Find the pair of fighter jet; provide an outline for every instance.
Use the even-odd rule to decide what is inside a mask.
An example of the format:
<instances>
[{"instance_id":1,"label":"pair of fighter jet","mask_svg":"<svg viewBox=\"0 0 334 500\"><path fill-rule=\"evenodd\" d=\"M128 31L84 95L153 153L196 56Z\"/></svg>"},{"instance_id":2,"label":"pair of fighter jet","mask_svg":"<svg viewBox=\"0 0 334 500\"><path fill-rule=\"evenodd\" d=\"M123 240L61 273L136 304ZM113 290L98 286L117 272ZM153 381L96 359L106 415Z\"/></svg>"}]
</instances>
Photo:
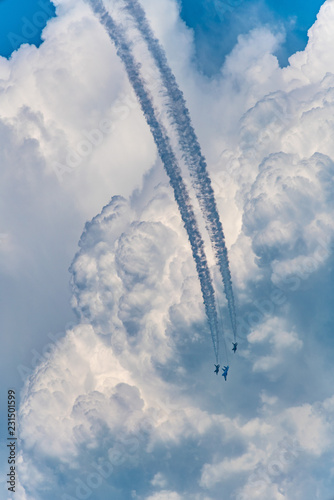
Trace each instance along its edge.
<instances>
[{"instance_id":1,"label":"pair of fighter jet","mask_svg":"<svg viewBox=\"0 0 334 500\"><path fill-rule=\"evenodd\" d=\"M226 381L229 368L229 366L224 366L223 369L222 375ZM218 364L219 365L214 365L215 367L214 374L215 372L217 376L219 372L220 365ZM238 343L231 343L233 344L233 348L232 349L234 353L236 352Z\"/></svg>"}]
</instances>

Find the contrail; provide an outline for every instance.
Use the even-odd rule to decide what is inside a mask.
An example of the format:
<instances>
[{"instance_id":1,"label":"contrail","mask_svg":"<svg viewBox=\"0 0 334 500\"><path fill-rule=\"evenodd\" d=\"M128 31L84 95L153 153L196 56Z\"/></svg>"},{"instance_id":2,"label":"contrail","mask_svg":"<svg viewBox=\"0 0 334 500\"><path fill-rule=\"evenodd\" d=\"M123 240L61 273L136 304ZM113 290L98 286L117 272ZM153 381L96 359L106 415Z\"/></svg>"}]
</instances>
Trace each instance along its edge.
<instances>
[{"instance_id":1,"label":"contrail","mask_svg":"<svg viewBox=\"0 0 334 500\"><path fill-rule=\"evenodd\" d=\"M117 53L124 65L130 81L140 103L143 112L152 134L161 159L170 181L174 194L191 246L193 256L199 278L205 309L210 328L216 360L218 364L218 322L214 291L213 285L204 249L204 243L200 234L195 216L183 178L165 128L157 119L152 100L140 75L140 66L135 62L128 43L119 27L106 10L101 0L88 0L94 12L99 18L116 47Z\"/></svg>"},{"instance_id":2,"label":"contrail","mask_svg":"<svg viewBox=\"0 0 334 500\"><path fill-rule=\"evenodd\" d=\"M174 75L168 63L164 49L154 34L148 22L144 11L140 4L137 0L123 0L126 8L135 21L138 30L145 41L158 69L170 100L169 107L173 121L176 126L179 139L179 143L192 178L193 184L205 221L215 255L216 261L222 277L235 341L236 341L237 325L235 304L227 250L225 242L225 238L207 168L206 161L202 153L196 134L192 125L188 109L182 92L179 88Z\"/></svg>"}]
</instances>

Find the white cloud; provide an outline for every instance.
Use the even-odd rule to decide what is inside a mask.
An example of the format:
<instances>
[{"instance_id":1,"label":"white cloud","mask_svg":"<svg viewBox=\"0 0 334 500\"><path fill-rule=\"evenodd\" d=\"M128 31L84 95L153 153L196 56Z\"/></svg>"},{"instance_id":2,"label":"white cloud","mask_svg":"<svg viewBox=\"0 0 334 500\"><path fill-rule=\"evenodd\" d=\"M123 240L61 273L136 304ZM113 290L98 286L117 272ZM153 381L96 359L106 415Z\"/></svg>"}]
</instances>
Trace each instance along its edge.
<instances>
[{"instance_id":1,"label":"white cloud","mask_svg":"<svg viewBox=\"0 0 334 500\"><path fill-rule=\"evenodd\" d=\"M155 486L162 488L166 486L167 484L167 482L165 478L162 473L156 473L154 477L151 482L152 485Z\"/></svg>"},{"instance_id":2,"label":"white cloud","mask_svg":"<svg viewBox=\"0 0 334 500\"><path fill-rule=\"evenodd\" d=\"M334 72L334 63L333 58L328 49L329 44L333 43L333 33L330 28L334 19L334 9L332 0L328 0L323 4L317 17L317 21L310 29L308 33L309 41L307 47L303 52L299 52L290 57L289 61L291 68L287 68L286 73L289 79L296 78L302 80L304 76L307 83L312 82L318 82L329 72Z\"/></svg>"},{"instance_id":3,"label":"white cloud","mask_svg":"<svg viewBox=\"0 0 334 500\"><path fill-rule=\"evenodd\" d=\"M256 372L269 372L276 369L279 365L285 365L285 359L287 355L287 351L290 353L294 353L303 348L303 342L299 339L297 334L291 326L288 331L287 328L286 323L283 318L273 317L268 317L253 332L248 335L248 342L252 345L260 344L267 347L269 349L269 353L262 356L257 355L253 365L253 370Z\"/></svg>"},{"instance_id":4,"label":"white cloud","mask_svg":"<svg viewBox=\"0 0 334 500\"><path fill-rule=\"evenodd\" d=\"M248 478L254 484L253 471L272 460L273 450L284 434L298 441L298 453L293 447L293 456L308 453L319 457L327 448L325 437L330 430L322 415L330 406L329 402L323 405L322 410L303 405L280 410L273 419L271 407L277 403L277 398L266 395L271 402L261 418L231 419L226 416L208 412L195 404L197 395L183 393L191 387L186 371L177 369L177 377L167 382L172 375L170 364L182 345L177 331L179 318L173 314L189 271L194 271L185 236L172 203L167 200L165 186L155 190L154 211L151 221L131 222L131 209L123 198L115 198L86 228L80 243L81 248L72 265L76 307L83 321L94 325L80 325L61 342L49 361L39 367L27 388L21 411L21 433L29 466L29 456L32 452L40 473L31 479L23 475L25 483L35 490L36 499L41 490L54 497L46 485L51 483L56 496L63 492L54 477L50 483L50 472L44 463L57 458L58 472L69 467L72 475L81 470L89 472L90 463L97 456L119 468L117 474L122 474L121 467L125 466L128 472L144 469L153 471L149 480L152 489L163 488L161 492L150 493L145 498L164 498L168 495L183 495L165 488L175 482L180 466L186 476L195 465L202 480L195 480L196 495L199 487L212 493L231 481L228 491L233 491L234 476ZM279 319L271 318L259 333L250 338L252 344L269 340L280 355L298 341L287 332L282 343ZM149 297L146 307L141 306L136 329L130 321L135 313L127 314L122 305L136 306L129 297ZM161 222L167 210L174 212L174 237L165 238L165 245L161 246L161 231L171 231ZM122 486L123 495L136 490L135 479ZM277 488L271 481L277 477L273 473L266 478L266 493ZM229 442L240 449L239 453L225 454ZM284 460L280 472L284 480L290 470ZM188 348L203 340L198 336L188 339ZM106 493L104 489L95 491L96 498ZM190 335L188 323L181 335ZM187 447L195 451L187 456ZM164 203L156 203L164 195ZM152 265L153 273L145 272ZM181 454L183 466L177 461ZM299 431L296 422L302 424ZM289 446L283 449L291 453ZM104 487L113 487L107 482ZM176 260L178 271L175 275Z\"/></svg>"},{"instance_id":5,"label":"white cloud","mask_svg":"<svg viewBox=\"0 0 334 500\"><path fill-rule=\"evenodd\" d=\"M158 493L157 493L148 497L147 496L147 500L182 500L182 498L178 493L170 491L163 491Z\"/></svg>"}]
</instances>

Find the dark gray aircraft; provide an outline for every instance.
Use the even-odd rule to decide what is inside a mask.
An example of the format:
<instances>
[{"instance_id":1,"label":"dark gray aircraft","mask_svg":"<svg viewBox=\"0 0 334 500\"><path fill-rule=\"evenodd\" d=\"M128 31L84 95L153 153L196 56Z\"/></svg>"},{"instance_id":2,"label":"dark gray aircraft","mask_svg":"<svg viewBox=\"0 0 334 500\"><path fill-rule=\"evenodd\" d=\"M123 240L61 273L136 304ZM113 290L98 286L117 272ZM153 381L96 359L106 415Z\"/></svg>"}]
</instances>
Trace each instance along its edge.
<instances>
[{"instance_id":1,"label":"dark gray aircraft","mask_svg":"<svg viewBox=\"0 0 334 500\"><path fill-rule=\"evenodd\" d=\"M229 368L229 366L224 366L224 369L222 375L225 379L226 382L227 375Z\"/></svg>"}]
</instances>

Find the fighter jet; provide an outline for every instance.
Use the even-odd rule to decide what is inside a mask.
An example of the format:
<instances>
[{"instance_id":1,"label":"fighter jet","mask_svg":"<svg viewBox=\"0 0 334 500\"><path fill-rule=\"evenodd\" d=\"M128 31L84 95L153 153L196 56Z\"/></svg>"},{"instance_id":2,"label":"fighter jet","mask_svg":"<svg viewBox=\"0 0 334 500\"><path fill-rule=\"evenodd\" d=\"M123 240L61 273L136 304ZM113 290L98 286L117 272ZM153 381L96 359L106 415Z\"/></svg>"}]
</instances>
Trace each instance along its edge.
<instances>
[{"instance_id":1,"label":"fighter jet","mask_svg":"<svg viewBox=\"0 0 334 500\"><path fill-rule=\"evenodd\" d=\"M214 365L215 367L214 374L215 372L217 376L219 371L220 366L219 363L218 365Z\"/></svg>"},{"instance_id":2,"label":"fighter jet","mask_svg":"<svg viewBox=\"0 0 334 500\"><path fill-rule=\"evenodd\" d=\"M226 382L227 375L229 368L229 366L224 366L224 369L222 375L225 379Z\"/></svg>"},{"instance_id":3,"label":"fighter jet","mask_svg":"<svg viewBox=\"0 0 334 500\"><path fill-rule=\"evenodd\" d=\"M238 343L236 342L237 343L232 343L233 345L232 351L235 353L237 349Z\"/></svg>"}]
</instances>

